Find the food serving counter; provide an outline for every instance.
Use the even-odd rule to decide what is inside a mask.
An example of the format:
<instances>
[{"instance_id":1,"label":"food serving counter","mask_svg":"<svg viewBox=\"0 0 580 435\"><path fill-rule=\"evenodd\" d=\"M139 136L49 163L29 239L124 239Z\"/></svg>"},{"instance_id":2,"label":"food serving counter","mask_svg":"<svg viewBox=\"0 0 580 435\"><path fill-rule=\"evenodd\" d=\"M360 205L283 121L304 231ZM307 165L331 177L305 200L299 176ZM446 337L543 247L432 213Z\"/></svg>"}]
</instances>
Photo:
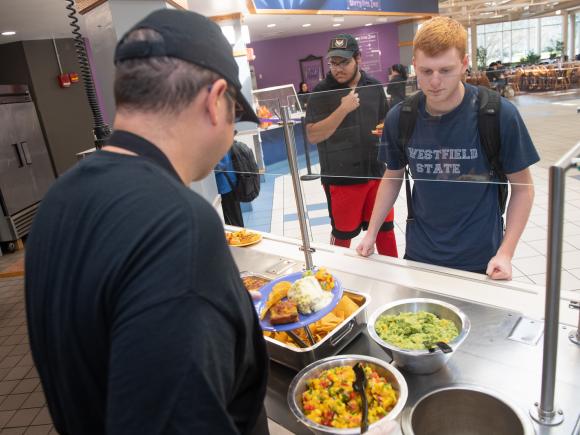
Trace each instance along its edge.
<instances>
[{"instance_id":1,"label":"food serving counter","mask_svg":"<svg viewBox=\"0 0 580 435\"><path fill-rule=\"evenodd\" d=\"M492 281L480 275L376 255L365 259L357 256L353 251L328 245L313 245L316 251L313 255L314 265L326 267L341 280L345 289L368 294L367 317L378 307L392 301L408 298L426 297L451 303L465 312L471 321L471 331L462 346L442 369L431 375L415 375L402 371L408 385L409 397L405 408L399 420L409 420L411 410L421 397L442 387L463 386L473 390L482 389L509 404L534 428L536 434L580 434L580 347L572 343L567 337L578 321L578 312L569 308L569 302L579 296L573 292L562 292L560 315L558 355L555 395L555 408L563 410L564 422L552 427L538 425L530 419L529 411L540 398L542 362L542 346L544 291L541 287L522 283ZM263 240L255 246L231 249L240 271L253 272L275 278L301 270L304 266L303 253L298 249L301 242L263 233ZM266 406L268 417L297 435L312 433L291 414L287 401L288 388L297 371L271 361ZM367 354L390 362L390 356L370 338L365 328L360 328L360 334L352 335L348 343L335 343L340 354ZM426 414L424 418L447 419L462 418L447 411L436 416ZM497 409L482 401L483 412L489 412L489 419L497 418Z\"/></svg>"}]
</instances>

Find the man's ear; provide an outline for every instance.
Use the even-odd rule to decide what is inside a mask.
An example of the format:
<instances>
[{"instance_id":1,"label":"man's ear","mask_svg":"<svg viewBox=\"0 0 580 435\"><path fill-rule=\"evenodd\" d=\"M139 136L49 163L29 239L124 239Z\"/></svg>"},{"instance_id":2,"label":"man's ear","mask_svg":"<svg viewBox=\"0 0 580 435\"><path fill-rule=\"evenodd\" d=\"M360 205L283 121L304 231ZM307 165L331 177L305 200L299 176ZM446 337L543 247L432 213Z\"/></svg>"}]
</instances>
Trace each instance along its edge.
<instances>
[{"instance_id":1,"label":"man's ear","mask_svg":"<svg viewBox=\"0 0 580 435\"><path fill-rule=\"evenodd\" d=\"M224 79L220 79L214 82L209 91L206 100L206 109L210 119L210 121L214 126L217 125L219 117L219 104L225 104L225 99L221 98L227 89L227 83Z\"/></svg>"}]
</instances>

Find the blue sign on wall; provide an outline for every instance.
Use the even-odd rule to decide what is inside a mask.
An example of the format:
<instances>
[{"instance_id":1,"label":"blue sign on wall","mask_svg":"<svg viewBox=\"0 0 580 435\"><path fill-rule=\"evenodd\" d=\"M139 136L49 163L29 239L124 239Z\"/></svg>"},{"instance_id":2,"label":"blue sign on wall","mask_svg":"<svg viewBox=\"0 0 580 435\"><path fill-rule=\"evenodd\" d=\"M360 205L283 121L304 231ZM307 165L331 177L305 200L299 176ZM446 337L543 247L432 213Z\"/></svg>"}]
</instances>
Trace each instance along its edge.
<instances>
[{"instance_id":1,"label":"blue sign on wall","mask_svg":"<svg viewBox=\"0 0 580 435\"><path fill-rule=\"evenodd\" d=\"M403 13L407 12L418 13L438 13L438 0L253 0L255 7L258 11L266 9L275 10L281 10L285 9L294 10L310 10L349 11L386 12L384 13L394 12Z\"/></svg>"}]
</instances>

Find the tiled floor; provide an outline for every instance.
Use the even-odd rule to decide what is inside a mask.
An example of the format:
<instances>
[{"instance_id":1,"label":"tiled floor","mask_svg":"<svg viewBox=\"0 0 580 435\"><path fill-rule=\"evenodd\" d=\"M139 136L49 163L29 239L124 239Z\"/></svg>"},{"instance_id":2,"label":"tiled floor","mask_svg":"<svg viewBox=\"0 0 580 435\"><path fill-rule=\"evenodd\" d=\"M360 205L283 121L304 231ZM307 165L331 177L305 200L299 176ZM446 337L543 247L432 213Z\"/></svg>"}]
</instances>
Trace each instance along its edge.
<instances>
[{"instance_id":1,"label":"tiled floor","mask_svg":"<svg viewBox=\"0 0 580 435\"><path fill-rule=\"evenodd\" d=\"M514 280L544 285L547 244L548 200L548 168L580 140L580 115L575 111L580 105L580 89L555 92L546 92L519 96L512 100L520 111L541 157L541 161L532 168L536 194L530 220L523 234L513 261ZM260 226L249 227L299 239L299 228L291 177L287 174L287 164L278 164L267 168L266 183L273 183L273 189L268 186L268 192L273 191L273 196L268 196L267 201L261 203L262 210L269 205L271 221ZM569 171L566 181L566 198L562 289L580 291L580 171ZM328 243L330 236L330 224L326 207L326 199L319 180L302 182L302 186L310 220L311 238L318 242ZM395 204L395 229L400 256L404 253L406 205L404 188ZM362 234L352 242L352 248L356 246ZM300 173L305 173L305 167L302 161ZM319 172L319 166L314 164L313 172ZM246 215L251 219L252 213Z\"/></svg>"}]
</instances>

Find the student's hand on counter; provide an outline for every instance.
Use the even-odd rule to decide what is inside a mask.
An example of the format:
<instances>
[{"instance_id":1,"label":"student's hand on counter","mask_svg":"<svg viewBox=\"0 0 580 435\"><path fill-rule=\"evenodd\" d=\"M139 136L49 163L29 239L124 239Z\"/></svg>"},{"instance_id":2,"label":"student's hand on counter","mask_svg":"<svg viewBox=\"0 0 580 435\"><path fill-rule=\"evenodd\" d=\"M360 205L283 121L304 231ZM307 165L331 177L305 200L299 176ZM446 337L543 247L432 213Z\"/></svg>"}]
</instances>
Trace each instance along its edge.
<instances>
[{"instance_id":1,"label":"student's hand on counter","mask_svg":"<svg viewBox=\"0 0 580 435\"><path fill-rule=\"evenodd\" d=\"M357 253L363 257L367 257L374 253L375 249L375 242L372 238L368 237L368 232L363 239L359 244L356 249Z\"/></svg>"},{"instance_id":2,"label":"student's hand on counter","mask_svg":"<svg viewBox=\"0 0 580 435\"><path fill-rule=\"evenodd\" d=\"M360 102L359 98L358 93L356 93L354 87L349 94L344 97L341 98L341 107L348 113L349 113L355 110L360 106Z\"/></svg>"},{"instance_id":3,"label":"student's hand on counter","mask_svg":"<svg viewBox=\"0 0 580 435\"><path fill-rule=\"evenodd\" d=\"M398 425L395 421L388 420L382 422L378 424L368 431L366 433L369 435L393 435L397 433Z\"/></svg>"},{"instance_id":4,"label":"student's hand on counter","mask_svg":"<svg viewBox=\"0 0 580 435\"><path fill-rule=\"evenodd\" d=\"M498 253L489 261L486 273L491 279L498 280L512 280L512 272L511 257L504 254Z\"/></svg>"}]
</instances>

